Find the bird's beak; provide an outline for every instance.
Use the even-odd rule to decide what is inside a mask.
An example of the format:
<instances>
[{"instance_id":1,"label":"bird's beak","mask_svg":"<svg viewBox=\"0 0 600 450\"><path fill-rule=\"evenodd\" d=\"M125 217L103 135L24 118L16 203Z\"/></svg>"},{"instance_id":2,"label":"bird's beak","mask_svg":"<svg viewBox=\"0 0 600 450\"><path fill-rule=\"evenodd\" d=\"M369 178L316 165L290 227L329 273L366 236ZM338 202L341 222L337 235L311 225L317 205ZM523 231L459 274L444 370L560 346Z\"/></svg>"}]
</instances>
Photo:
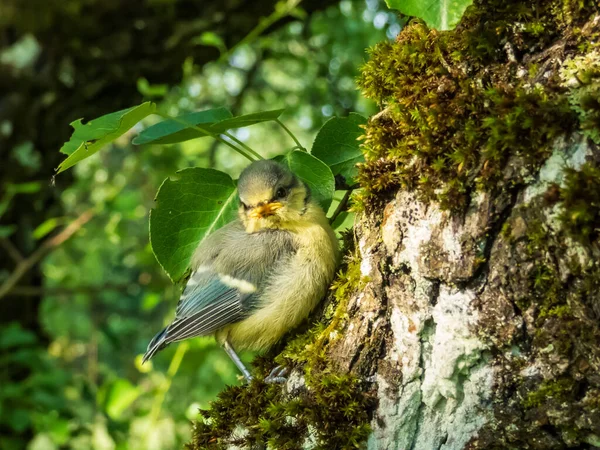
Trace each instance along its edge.
<instances>
[{"instance_id":1,"label":"bird's beak","mask_svg":"<svg viewBox=\"0 0 600 450\"><path fill-rule=\"evenodd\" d=\"M279 209L283 206L280 202L274 202L265 204L253 208L249 214L249 217L253 219L259 219L265 217L271 216Z\"/></svg>"}]
</instances>

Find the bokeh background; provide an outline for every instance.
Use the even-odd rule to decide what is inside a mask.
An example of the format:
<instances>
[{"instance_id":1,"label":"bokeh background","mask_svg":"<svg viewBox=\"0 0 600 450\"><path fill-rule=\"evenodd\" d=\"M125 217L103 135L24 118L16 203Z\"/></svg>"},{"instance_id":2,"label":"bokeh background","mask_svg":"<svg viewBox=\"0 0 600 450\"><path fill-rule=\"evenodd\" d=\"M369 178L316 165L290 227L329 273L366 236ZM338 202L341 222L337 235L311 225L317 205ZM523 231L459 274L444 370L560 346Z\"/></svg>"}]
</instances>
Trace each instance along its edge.
<instances>
[{"instance_id":1,"label":"bokeh background","mask_svg":"<svg viewBox=\"0 0 600 450\"><path fill-rule=\"evenodd\" d=\"M190 435L190 421L227 384L239 383L236 369L211 338L197 339L162 351L150 364L139 364L149 339L172 315L181 288L172 285L155 260L148 242L148 217L156 191L165 178L188 166L214 167L236 176L247 163L240 156L208 139L189 141L179 145L138 147L130 145L131 134L54 180L54 169L63 157L57 151L70 134L69 123L81 117L90 119L149 100L156 101L160 110L172 115L225 105L235 114L287 107L282 120L309 149L317 130L332 116L358 112L368 117L376 107L360 97L354 81L368 48L383 39L392 39L401 29L398 17L377 0L312 1L230 1L152 0L123 2L119 0L0 0L0 449L163 450L181 448ZM292 149L294 142L275 125L269 123L236 130L236 136L267 157Z\"/></svg>"}]
</instances>

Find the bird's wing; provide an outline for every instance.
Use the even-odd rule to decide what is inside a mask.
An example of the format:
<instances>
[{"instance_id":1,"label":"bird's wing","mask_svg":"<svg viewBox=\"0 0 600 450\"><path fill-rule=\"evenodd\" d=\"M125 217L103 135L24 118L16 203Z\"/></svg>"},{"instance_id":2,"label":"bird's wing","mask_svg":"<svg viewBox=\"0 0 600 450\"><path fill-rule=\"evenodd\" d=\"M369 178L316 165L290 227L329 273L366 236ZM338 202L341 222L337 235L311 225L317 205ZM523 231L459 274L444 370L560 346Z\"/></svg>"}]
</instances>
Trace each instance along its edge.
<instances>
[{"instance_id":1,"label":"bird's wing","mask_svg":"<svg viewBox=\"0 0 600 450\"><path fill-rule=\"evenodd\" d=\"M244 316L246 300L256 289L253 285L245 281L212 272L204 272L196 271L190 279L177 306L175 320L168 328L168 332L171 342L211 333L227 324L241 320Z\"/></svg>"},{"instance_id":2,"label":"bird's wing","mask_svg":"<svg viewBox=\"0 0 600 450\"><path fill-rule=\"evenodd\" d=\"M176 309L176 316L173 322L157 335L150 343L144 357L144 361L149 359L157 352L170 343L193 337L207 335L228 324L239 321L245 317L252 294L256 288L250 282L225 275L221 275L209 270L200 269L191 276Z\"/></svg>"}]
</instances>

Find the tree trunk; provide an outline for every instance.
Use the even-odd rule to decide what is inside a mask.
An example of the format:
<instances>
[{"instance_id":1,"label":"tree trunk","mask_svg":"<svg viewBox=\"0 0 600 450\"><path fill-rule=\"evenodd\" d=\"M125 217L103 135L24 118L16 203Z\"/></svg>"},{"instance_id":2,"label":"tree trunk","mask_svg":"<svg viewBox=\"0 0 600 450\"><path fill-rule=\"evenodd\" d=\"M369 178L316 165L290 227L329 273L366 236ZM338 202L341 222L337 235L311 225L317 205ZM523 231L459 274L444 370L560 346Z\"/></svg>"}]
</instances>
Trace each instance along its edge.
<instances>
[{"instance_id":1,"label":"tree trunk","mask_svg":"<svg viewBox=\"0 0 600 450\"><path fill-rule=\"evenodd\" d=\"M600 448L600 170L600 52L597 46L600 21L597 2L481 1L470 7L456 31L440 33L414 22L404 29L395 43L382 43L373 50L359 83L365 95L378 101L384 109L367 124L364 138L365 162L361 168L362 191L355 199L355 208L363 210L347 248L348 259L328 301L310 330L291 340L275 360L295 367L283 388L255 383L226 390L196 424L192 448L354 448L361 445L373 449L529 449Z\"/></svg>"}]
</instances>

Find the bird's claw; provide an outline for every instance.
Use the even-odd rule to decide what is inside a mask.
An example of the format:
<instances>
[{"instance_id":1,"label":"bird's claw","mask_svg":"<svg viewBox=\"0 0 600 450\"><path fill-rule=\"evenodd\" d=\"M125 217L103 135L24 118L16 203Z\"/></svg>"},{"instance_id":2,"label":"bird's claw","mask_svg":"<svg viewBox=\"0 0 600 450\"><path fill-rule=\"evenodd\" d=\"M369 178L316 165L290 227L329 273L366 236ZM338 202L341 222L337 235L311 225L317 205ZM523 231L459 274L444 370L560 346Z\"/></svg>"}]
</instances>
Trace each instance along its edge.
<instances>
[{"instance_id":1,"label":"bird's claw","mask_svg":"<svg viewBox=\"0 0 600 450\"><path fill-rule=\"evenodd\" d=\"M247 383L245 384L249 384L253 381L254 377L248 374L238 375L238 380L243 380Z\"/></svg>"},{"instance_id":2,"label":"bird's claw","mask_svg":"<svg viewBox=\"0 0 600 450\"><path fill-rule=\"evenodd\" d=\"M288 372L287 367L277 366L270 373L264 380L266 383L279 384L285 383L287 380L286 376Z\"/></svg>"}]
</instances>

